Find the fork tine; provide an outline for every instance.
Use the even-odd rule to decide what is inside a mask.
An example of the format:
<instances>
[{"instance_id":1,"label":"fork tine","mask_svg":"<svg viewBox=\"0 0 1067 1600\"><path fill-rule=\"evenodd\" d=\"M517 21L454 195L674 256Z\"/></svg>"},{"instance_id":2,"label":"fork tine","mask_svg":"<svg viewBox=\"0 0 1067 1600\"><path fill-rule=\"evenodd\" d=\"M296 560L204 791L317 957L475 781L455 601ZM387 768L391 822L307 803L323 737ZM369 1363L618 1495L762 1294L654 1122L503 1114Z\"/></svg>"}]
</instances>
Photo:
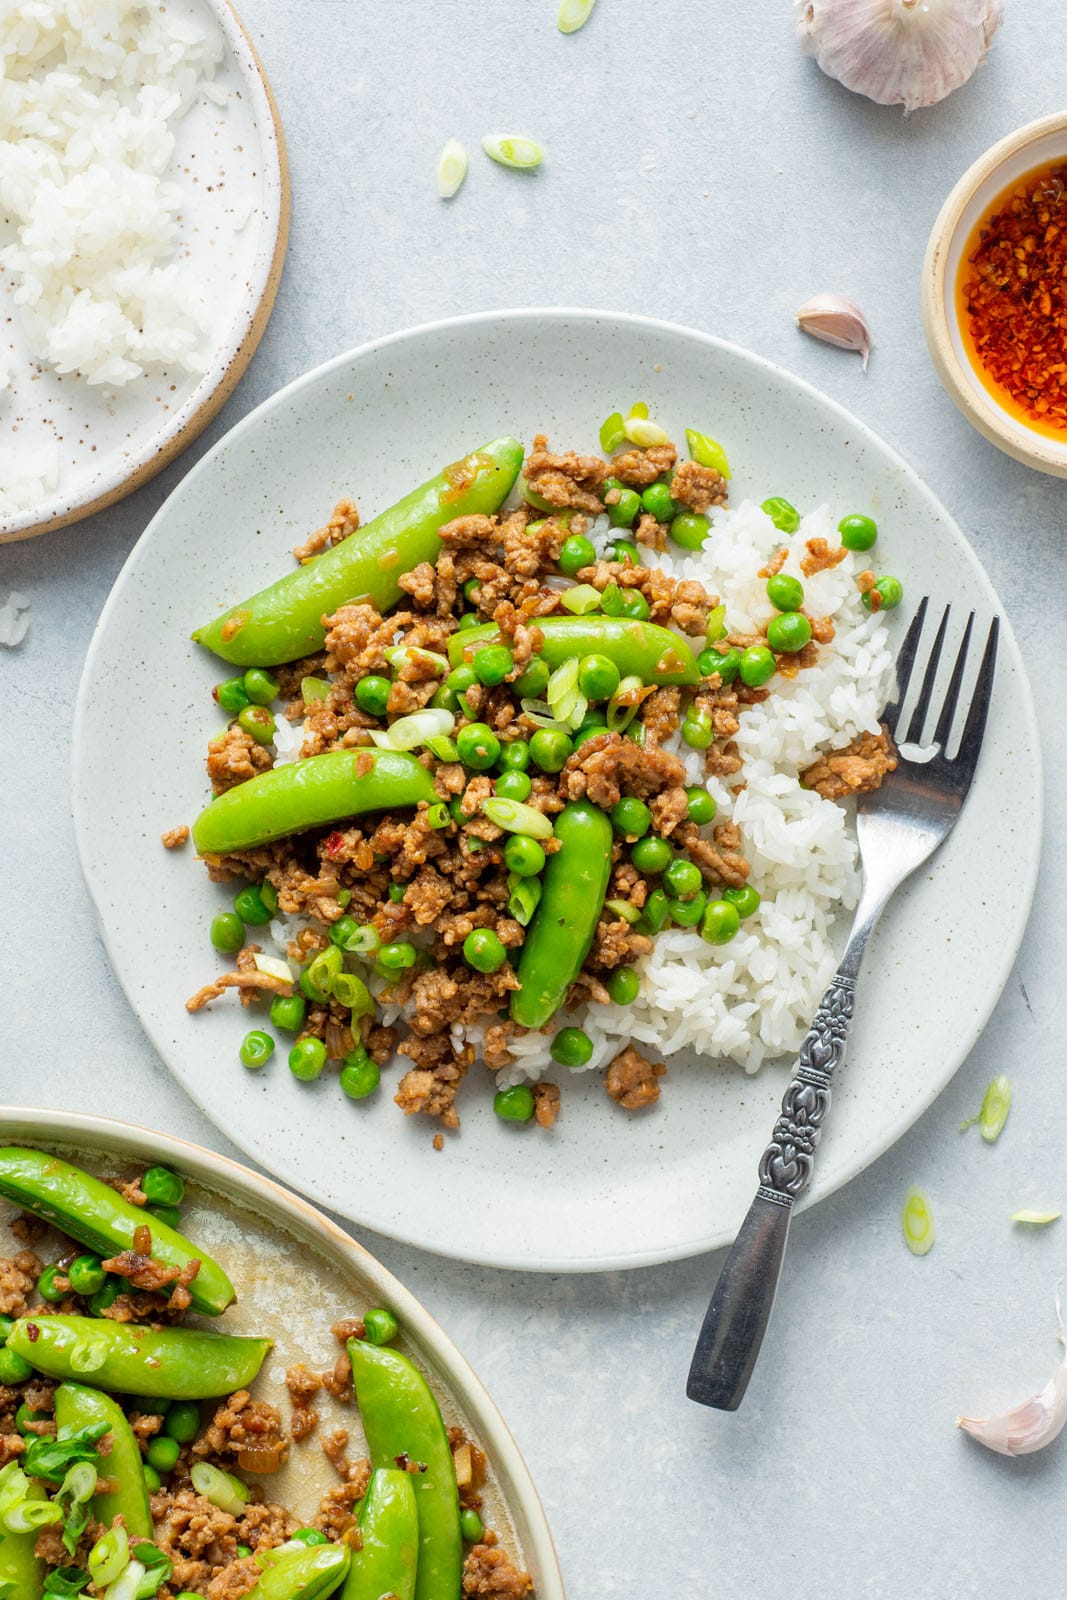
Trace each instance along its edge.
<instances>
[{"instance_id":1,"label":"fork tine","mask_svg":"<svg viewBox=\"0 0 1067 1600\"><path fill-rule=\"evenodd\" d=\"M974 688L956 760L965 770L965 782L969 785L976 767L985 729L995 672L999 634L999 617L993 617L981 665Z\"/></svg>"},{"instance_id":2,"label":"fork tine","mask_svg":"<svg viewBox=\"0 0 1067 1600\"><path fill-rule=\"evenodd\" d=\"M928 606L928 596L923 596L908 629L896 661L896 696L885 708L882 719L891 735L895 735L897 721L902 703L906 695Z\"/></svg>"},{"instance_id":3,"label":"fork tine","mask_svg":"<svg viewBox=\"0 0 1067 1600\"><path fill-rule=\"evenodd\" d=\"M960 690L964 674L975 616L973 610L968 617L942 708L934 734L934 740L940 747L942 755L946 752L958 702Z\"/></svg>"},{"instance_id":4,"label":"fork tine","mask_svg":"<svg viewBox=\"0 0 1067 1600\"><path fill-rule=\"evenodd\" d=\"M903 742L908 743L920 743L934 689L951 607L946 605L931 649L919 695Z\"/></svg>"}]
</instances>

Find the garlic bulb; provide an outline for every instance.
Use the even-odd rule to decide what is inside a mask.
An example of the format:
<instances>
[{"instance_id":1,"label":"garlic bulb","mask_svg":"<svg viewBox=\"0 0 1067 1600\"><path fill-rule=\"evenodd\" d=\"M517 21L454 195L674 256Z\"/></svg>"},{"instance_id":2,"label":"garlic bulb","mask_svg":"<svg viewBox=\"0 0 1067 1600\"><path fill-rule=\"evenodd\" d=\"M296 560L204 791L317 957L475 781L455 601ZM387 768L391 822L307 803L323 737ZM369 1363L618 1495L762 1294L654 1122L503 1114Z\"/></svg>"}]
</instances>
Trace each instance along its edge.
<instances>
[{"instance_id":1,"label":"garlic bulb","mask_svg":"<svg viewBox=\"0 0 1067 1600\"><path fill-rule=\"evenodd\" d=\"M881 104L903 104L907 111L935 104L968 80L983 58L1003 16L1003 0L796 0L798 38L803 50L814 57L823 71L846 87Z\"/></svg>"},{"instance_id":2,"label":"garlic bulb","mask_svg":"<svg viewBox=\"0 0 1067 1600\"><path fill-rule=\"evenodd\" d=\"M1065 1348L1065 1354L1050 1380L1039 1393L1012 1410L995 1417L977 1418L957 1417L957 1425L987 1447L1003 1455L1016 1456L1032 1453L1042 1448L1056 1438L1067 1422L1067 1340L1061 1320L1057 1336ZM1060 1306L1057 1298L1057 1317L1060 1318Z\"/></svg>"},{"instance_id":3,"label":"garlic bulb","mask_svg":"<svg viewBox=\"0 0 1067 1600\"><path fill-rule=\"evenodd\" d=\"M862 355L864 372L868 366L871 343L869 328L863 313L855 303L840 295L825 293L813 297L796 312L796 323L801 330L822 341Z\"/></svg>"}]
</instances>

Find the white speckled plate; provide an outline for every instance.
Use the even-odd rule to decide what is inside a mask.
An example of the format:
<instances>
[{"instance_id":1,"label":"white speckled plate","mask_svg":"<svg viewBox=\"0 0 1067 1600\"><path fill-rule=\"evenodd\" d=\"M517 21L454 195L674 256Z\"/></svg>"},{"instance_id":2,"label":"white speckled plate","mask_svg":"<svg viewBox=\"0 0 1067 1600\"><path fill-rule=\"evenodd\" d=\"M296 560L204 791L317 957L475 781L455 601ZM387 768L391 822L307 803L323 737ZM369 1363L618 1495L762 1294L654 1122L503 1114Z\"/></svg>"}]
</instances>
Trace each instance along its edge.
<instances>
[{"instance_id":1,"label":"white speckled plate","mask_svg":"<svg viewBox=\"0 0 1067 1600\"><path fill-rule=\"evenodd\" d=\"M204 745L214 725L209 689L225 672L188 642L190 628L290 567L290 547L348 492L371 514L468 449L504 432L591 444L604 414L640 395L671 429L703 423L725 442L733 469L732 498L783 493L799 505L872 510L883 529L881 546L914 601L923 592L986 615L1000 607L977 561L951 518L903 461L857 420L789 374L737 348L677 327L605 313L529 311L491 314L421 328L343 356L291 385L238 425L183 481L149 527L117 581L91 646L78 700L74 740L74 809L80 855L115 970L154 1044L200 1106L256 1160L324 1203L380 1231L442 1253L519 1268L577 1270L630 1266L697 1253L728 1241L745 1211L784 1082L784 1068L747 1078L738 1068L674 1061L655 1110L631 1117L609 1103L598 1074L564 1084L563 1114L552 1133L505 1127L491 1114L491 1075L477 1070L463 1087L461 1133L435 1154L427 1118L402 1118L386 1089L371 1103L346 1103L332 1075L309 1087L292 1080L281 1052L264 1072L243 1071L236 1055L249 1015L230 1002L190 1018L182 1003L218 966L206 936L211 914L226 902L188 853L161 849L162 828L193 819L205 800ZM1035 880L1041 833L1040 755L1031 696L1010 627L1006 626L982 766L965 814L947 846L896 898L876 936L864 975L849 1060L836 1091L811 1200L831 1192L877 1157L929 1106L973 1046L1005 982L1021 937Z\"/></svg>"},{"instance_id":2,"label":"white speckled plate","mask_svg":"<svg viewBox=\"0 0 1067 1600\"><path fill-rule=\"evenodd\" d=\"M291 1409L284 1381L286 1368L302 1361L313 1370L331 1369L339 1353L330 1324L383 1304L393 1310L402 1328L398 1344L427 1374L449 1425L458 1424L485 1449L488 1460L485 1519L511 1554L534 1577L536 1600L564 1600L564 1588L552 1539L538 1495L518 1447L475 1373L420 1303L373 1257L320 1212L252 1171L196 1145L130 1124L76 1113L0 1106L0 1136L5 1144L25 1144L53 1152L101 1176L133 1176L147 1164L162 1162L183 1175L187 1187L182 1206L182 1229L220 1261L235 1285L238 1300L217 1325L225 1332L272 1337L275 1345L255 1383L254 1394L275 1404L287 1420ZM286 1467L262 1480L270 1498L289 1506L307 1522L323 1493L339 1482L313 1435L306 1444L294 1444ZM352 1432L349 1456L357 1460L363 1450L351 1406L340 1407L323 1391L315 1400L322 1432L341 1425ZM16 1209L0 1200L0 1255L17 1247L6 1226ZM49 1260L48 1239L37 1250Z\"/></svg>"},{"instance_id":3,"label":"white speckled plate","mask_svg":"<svg viewBox=\"0 0 1067 1600\"><path fill-rule=\"evenodd\" d=\"M10 283L0 282L0 369L10 364L11 385L0 394L0 441L57 442L59 482L43 501L20 513L0 513L0 543L25 538L74 522L123 498L157 473L193 441L229 397L256 350L270 316L282 271L289 228L289 180L283 133L271 90L253 45L228 0L166 0L169 8L202 24L214 22L223 34L226 52L216 71L211 99L203 92L175 128L176 148L167 176L183 188L180 244L209 309L210 321L202 343L207 366L202 375L156 368L118 390L87 384L78 375L60 375L32 360L25 346ZM0 243L8 242L0 217Z\"/></svg>"}]
</instances>

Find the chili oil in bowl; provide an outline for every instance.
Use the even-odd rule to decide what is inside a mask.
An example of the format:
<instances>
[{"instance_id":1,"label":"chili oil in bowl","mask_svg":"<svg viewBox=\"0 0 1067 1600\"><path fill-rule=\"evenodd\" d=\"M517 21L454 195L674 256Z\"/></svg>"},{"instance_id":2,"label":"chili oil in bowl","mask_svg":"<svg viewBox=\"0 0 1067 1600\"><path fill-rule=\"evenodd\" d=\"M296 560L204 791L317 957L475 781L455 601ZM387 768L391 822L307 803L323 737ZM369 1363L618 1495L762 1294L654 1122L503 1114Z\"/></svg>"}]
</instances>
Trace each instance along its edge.
<instances>
[{"instance_id":1,"label":"chili oil in bowl","mask_svg":"<svg viewBox=\"0 0 1067 1600\"><path fill-rule=\"evenodd\" d=\"M967 171L948 196L932 232L924 261L922 295L924 328L931 357L946 389L964 415L985 437L1015 459L1045 473L1067 477L1067 111L1037 120L998 142Z\"/></svg>"}]
</instances>

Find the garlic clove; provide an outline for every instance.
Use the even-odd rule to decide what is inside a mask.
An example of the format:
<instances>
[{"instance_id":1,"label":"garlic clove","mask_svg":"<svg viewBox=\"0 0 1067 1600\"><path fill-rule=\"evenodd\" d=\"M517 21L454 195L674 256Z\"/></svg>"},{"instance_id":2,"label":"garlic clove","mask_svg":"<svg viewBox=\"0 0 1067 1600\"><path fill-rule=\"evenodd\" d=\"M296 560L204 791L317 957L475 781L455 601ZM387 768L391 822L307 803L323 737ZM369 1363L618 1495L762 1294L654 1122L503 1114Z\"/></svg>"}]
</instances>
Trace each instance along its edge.
<instances>
[{"instance_id":1,"label":"garlic clove","mask_svg":"<svg viewBox=\"0 0 1067 1600\"><path fill-rule=\"evenodd\" d=\"M815 296L796 312L796 321L801 330L824 342L862 355L864 372L867 370L872 343L867 322L861 309L853 302L839 295L826 293Z\"/></svg>"},{"instance_id":2,"label":"garlic clove","mask_svg":"<svg viewBox=\"0 0 1067 1600\"><path fill-rule=\"evenodd\" d=\"M1012 1410L997 1416L981 1418L957 1417L957 1426L994 1452L1014 1457L1038 1451L1057 1437L1067 1422L1067 1347L1065 1355L1050 1380L1039 1393ZM1061 1344L1067 1344L1061 1322L1058 1335Z\"/></svg>"},{"instance_id":3,"label":"garlic clove","mask_svg":"<svg viewBox=\"0 0 1067 1600\"><path fill-rule=\"evenodd\" d=\"M906 111L935 104L966 82L984 57L1003 16L1003 0L797 0L797 34L802 50L814 57L822 70L847 88L881 104L903 104Z\"/></svg>"}]
</instances>

